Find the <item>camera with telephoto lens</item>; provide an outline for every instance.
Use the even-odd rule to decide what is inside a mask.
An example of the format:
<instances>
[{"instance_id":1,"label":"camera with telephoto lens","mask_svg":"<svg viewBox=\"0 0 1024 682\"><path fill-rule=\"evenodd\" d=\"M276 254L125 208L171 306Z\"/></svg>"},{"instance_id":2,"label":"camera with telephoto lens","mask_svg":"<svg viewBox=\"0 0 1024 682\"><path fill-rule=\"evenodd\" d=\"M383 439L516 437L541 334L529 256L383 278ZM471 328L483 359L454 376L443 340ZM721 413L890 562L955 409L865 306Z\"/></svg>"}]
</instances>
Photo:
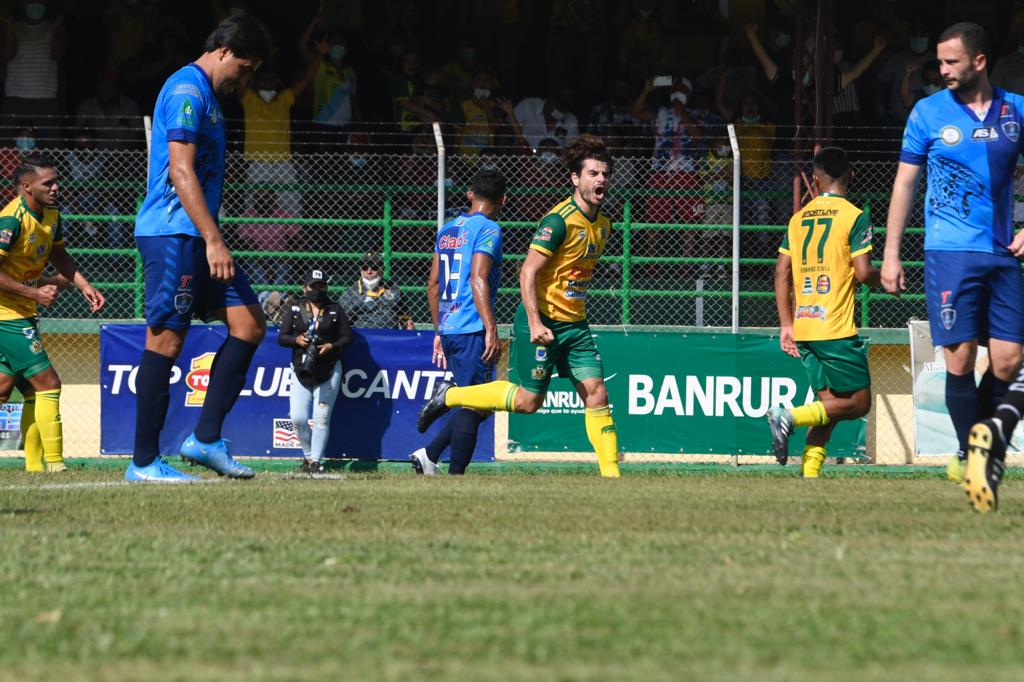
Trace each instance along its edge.
<instances>
[{"instance_id":1,"label":"camera with telephoto lens","mask_svg":"<svg viewBox=\"0 0 1024 682\"><path fill-rule=\"evenodd\" d=\"M314 333L308 336L309 343L304 350L299 367L299 373L306 376L312 376L315 363L319 354L319 348L323 344L318 334Z\"/></svg>"}]
</instances>

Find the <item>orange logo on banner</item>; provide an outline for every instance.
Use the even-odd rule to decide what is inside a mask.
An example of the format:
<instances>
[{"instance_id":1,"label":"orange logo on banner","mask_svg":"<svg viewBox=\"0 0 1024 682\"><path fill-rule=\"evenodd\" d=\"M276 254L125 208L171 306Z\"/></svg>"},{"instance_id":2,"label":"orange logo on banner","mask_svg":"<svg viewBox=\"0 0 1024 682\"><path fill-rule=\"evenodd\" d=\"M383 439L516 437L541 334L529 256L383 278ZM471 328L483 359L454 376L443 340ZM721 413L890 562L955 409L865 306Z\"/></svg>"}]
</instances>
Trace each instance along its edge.
<instances>
[{"instance_id":1,"label":"orange logo on banner","mask_svg":"<svg viewBox=\"0 0 1024 682\"><path fill-rule=\"evenodd\" d=\"M188 390L185 400L185 405L198 407L203 405L209 383L211 368L215 354L214 352L207 352L191 360L190 369L185 378L185 383Z\"/></svg>"}]
</instances>

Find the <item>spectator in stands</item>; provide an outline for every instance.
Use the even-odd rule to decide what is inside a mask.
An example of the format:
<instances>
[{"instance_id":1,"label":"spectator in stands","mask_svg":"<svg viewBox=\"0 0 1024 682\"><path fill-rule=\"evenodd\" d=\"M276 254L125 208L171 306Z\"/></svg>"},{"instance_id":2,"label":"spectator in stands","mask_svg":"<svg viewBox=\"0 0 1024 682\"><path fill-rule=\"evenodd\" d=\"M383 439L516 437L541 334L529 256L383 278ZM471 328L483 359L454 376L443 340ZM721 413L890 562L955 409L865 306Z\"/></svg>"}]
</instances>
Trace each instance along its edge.
<instances>
[{"instance_id":1,"label":"spectator in stands","mask_svg":"<svg viewBox=\"0 0 1024 682\"><path fill-rule=\"evenodd\" d=\"M514 114L520 125L524 136L531 149L537 149L542 139L550 138L557 141L560 147L579 136L577 117L567 107L572 98L567 92L560 95L546 98L530 97L522 99L514 108Z\"/></svg>"},{"instance_id":2,"label":"spectator in stands","mask_svg":"<svg viewBox=\"0 0 1024 682\"><path fill-rule=\"evenodd\" d=\"M791 124L793 120L795 92L795 67L793 59L792 34L786 29L774 27L770 30L767 47L760 39L758 23L746 23L744 30L759 67L755 81L755 88L765 98L773 118L781 123ZM809 73L805 80L805 85L810 83Z\"/></svg>"},{"instance_id":3,"label":"spectator in stands","mask_svg":"<svg viewBox=\"0 0 1024 682\"><path fill-rule=\"evenodd\" d=\"M346 39L339 33L331 33L315 44L311 43L313 31L319 25L319 17L314 17L300 39L300 48L308 65L315 69L313 84L314 101L313 108L313 121L320 126L322 132L345 133L353 122L361 116L356 98L357 82L356 72L348 63L350 53Z\"/></svg>"},{"instance_id":4,"label":"spectator in stands","mask_svg":"<svg viewBox=\"0 0 1024 682\"><path fill-rule=\"evenodd\" d=\"M475 71L471 96L461 102L461 118L459 150L462 155L471 156L479 155L485 149L496 148L501 152L508 153L518 146L528 147L509 99L495 96L495 78L493 73L488 67L478 67Z\"/></svg>"},{"instance_id":5,"label":"spectator in stands","mask_svg":"<svg viewBox=\"0 0 1024 682\"><path fill-rule=\"evenodd\" d=\"M369 328L414 329L414 324L407 312L400 289L383 279L383 260L379 253L368 252L359 260L360 278L353 287L342 294L339 302L353 327Z\"/></svg>"},{"instance_id":6,"label":"spectator in stands","mask_svg":"<svg viewBox=\"0 0 1024 682\"><path fill-rule=\"evenodd\" d=\"M18 125L15 135L0 151L0 199L8 201L14 197L15 193L13 178L14 172L21 163L24 153L35 148L36 142L36 131L29 123L22 121Z\"/></svg>"},{"instance_id":7,"label":"spectator in stands","mask_svg":"<svg viewBox=\"0 0 1024 682\"><path fill-rule=\"evenodd\" d=\"M1024 94L1024 23L1017 28L1015 47L1014 51L1000 58L996 63L990 80L993 85L1015 93Z\"/></svg>"},{"instance_id":8,"label":"spectator in stands","mask_svg":"<svg viewBox=\"0 0 1024 682\"><path fill-rule=\"evenodd\" d=\"M854 83L865 73L884 51L886 47L885 38L877 36L870 51L856 63L852 64L844 59L845 51L842 42L837 39L834 44L833 60L835 67L835 91L833 107L833 125L840 127L852 127L863 123L859 98Z\"/></svg>"},{"instance_id":9,"label":"spectator in stands","mask_svg":"<svg viewBox=\"0 0 1024 682\"><path fill-rule=\"evenodd\" d=\"M944 82L941 76L939 61L935 60L927 61L923 66L909 61L905 66L905 72L901 84L901 98L904 106L909 112L917 101L940 91L944 89ZM920 71L919 82L919 87L912 89L911 84L914 73Z\"/></svg>"},{"instance_id":10,"label":"spectator in stands","mask_svg":"<svg viewBox=\"0 0 1024 682\"><path fill-rule=\"evenodd\" d=\"M98 149L105 150L121 150L138 149L144 142L142 121L140 111L136 101L120 93L117 72L111 68L106 68L98 74L96 95L86 100L79 106L76 116L76 128L88 128L94 131Z\"/></svg>"},{"instance_id":11,"label":"spectator in stands","mask_svg":"<svg viewBox=\"0 0 1024 682\"><path fill-rule=\"evenodd\" d=\"M621 73L614 78L611 84L610 98L596 105L591 112L588 128L588 132L601 136L606 135L611 126L638 126L642 122L632 114L632 105L633 101L629 79L625 73ZM616 181L618 185L618 176Z\"/></svg>"},{"instance_id":12,"label":"spectator in stands","mask_svg":"<svg viewBox=\"0 0 1024 682\"><path fill-rule=\"evenodd\" d=\"M619 42L618 69L628 74L629 81L636 82L648 78L654 73L659 52L659 42L660 36L655 14L656 0L634 0L622 6L629 11L628 19L621 23L623 27Z\"/></svg>"},{"instance_id":13,"label":"spectator in stands","mask_svg":"<svg viewBox=\"0 0 1024 682\"><path fill-rule=\"evenodd\" d=\"M891 54L904 49L908 46L909 28L909 23L896 15L897 4L896 0L875 0L872 4L872 16L857 23L851 43L852 51L857 54L865 54L873 48L876 38L881 38L886 46L881 57L886 58Z\"/></svg>"},{"instance_id":14,"label":"spectator in stands","mask_svg":"<svg viewBox=\"0 0 1024 682\"><path fill-rule=\"evenodd\" d=\"M105 179L105 157L96 150L96 142L92 129L81 128L74 141L74 145L67 158L69 186L62 196L67 213L114 216L121 213L112 194L96 186ZM127 236L124 224L115 221L107 222L87 220L80 226L85 238L81 240L83 246L122 248L126 246Z\"/></svg>"},{"instance_id":15,"label":"spectator in stands","mask_svg":"<svg viewBox=\"0 0 1024 682\"><path fill-rule=\"evenodd\" d=\"M919 67L925 62L934 58L934 49L929 53L931 38L927 29L922 24L916 24L910 29L909 49L896 52L889 57L878 73L877 80L885 87L878 89L876 100L876 108L878 116L890 125L904 126L910 109L905 104L901 93L904 80L909 76L909 87L912 92L922 88L921 78L922 73Z\"/></svg>"},{"instance_id":16,"label":"spectator in stands","mask_svg":"<svg viewBox=\"0 0 1024 682\"><path fill-rule=\"evenodd\" d=\"M143 56L146 43L152 40L157 29L159 8L155 2L135 0L115 0L107 10L104 20L109 38L110 58L116 68Z\"/></svg>"},{"instance_id":17,"label":"spectator in stands","mask_svg":"<svg viewBox=\"0 0 1024 682\"><path fill-rule=\"evenodd\" d=\"M776 125L768 120L760 95L753 91L748 91L742 98L740 112L733 112L719 100L719 110L727 122L735 122L737 139L740 150L740 161L744 195L742 221L749 225L766 225L771 223L770 209L771 203L770 193L774 190L771 179L772 165L771 161L776 139ZM720 84L720 91L725 87Z\"/></svg>"},{"instance_id":18,"label":"spectator in stands","mask_svg":"<svg viewBox=\"0 0 1024 682\"><path fill-rule=\"evenodd\" d=\"M58 104L59 66L64 50L63 15L52 21L46 19L47 5L45 1L26 2L22 1L23 18L15 22L5 22L6 34L4 56L6 61L5 98L0 112L8 115L33 117L38 125L44 130L45 143L51 143L60 125L55 117L61 113Z\"/></svg>"},{"instance_id":19,"label":"spectator in stands","mask_svg":"<svg viewBox=\"0 0 1024 682\"><path fill-rule=\"evenodd\" d=\"M467 34L461 34L458 39L456 50L456 58L443 64L439 70L438 75L442 86L447 94L457 102L463 102L471 97L475 88L474 81L480 66L477 60L477 48L475 40ZM497 84L495 79L492 90Z\"/></svg>"},{"instance_id":20,"label":"spectator in stands","mask_svg":"<svg viewBox=\"0 0 1024 682\"><path fill-rule=\"evenodd\" d=\"M391 86L391 97L395 120L399 125L400 132L411 133L419 122L429 122L437 120L436 115L419 101L417 97L419 91L417 86L420 68L419 57L415 50L405 49L399 59L399 71L392 77Z\"/></svg>"}]
</instances>

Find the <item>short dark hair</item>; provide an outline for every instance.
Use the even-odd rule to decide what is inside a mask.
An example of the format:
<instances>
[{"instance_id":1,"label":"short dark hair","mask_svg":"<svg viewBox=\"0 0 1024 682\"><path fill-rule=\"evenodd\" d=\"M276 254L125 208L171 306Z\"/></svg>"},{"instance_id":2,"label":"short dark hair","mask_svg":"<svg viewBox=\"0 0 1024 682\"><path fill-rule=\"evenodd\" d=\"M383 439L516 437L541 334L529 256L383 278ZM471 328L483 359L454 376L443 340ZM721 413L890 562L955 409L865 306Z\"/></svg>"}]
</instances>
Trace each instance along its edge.
<instances>
[{"instance_id":1,"label":"short dark hair","mask_svg":"<svg viewBox=\"0 0 1024 682\"><path fill-rule=\"evenodd\" d=\"M945 29L939 37L936 43L942 43L956 38L960 39L967 53L972 59L979 54L990 55L990 44L986 30L980 25L970 22L958 22Z\"/></svg>"},{"instance_id":2,"label":"short dark hair","mask_svg":"<svg viewBox=\"0 0 1024 682\"><path fill-rule=\"evenodd\" d=\"M36 173L39 169L48 168L55 168L56 165L50 156L40 153L33 153L23 156L19 164L15 169L13 173L13 178L15 185L20 184L24 176Z\"/></svg>"},{"instance_id":3,"label":"short dark hair","mask_svg":"<svg viewBox=\"0 0 1024 682\"><path fill-rule=\"evenodd\" d=\"M585 160L590 159L606 163L610 174L613 166L612 157L607 147L602 139L596 135L584 133L567 145L562 151L562 160L571 173L581 174Z\"/></svg>"},{"instance_id":4,"label":"short dark hair","mask_svg":"<svg viewBox=\"0 0 1024 682\"><path fill-rule=\"evenodd\" d=\"M815 154L813 161L815 169L819 169L833 179L839 180L845 177L850 171L850 166L847 153L844 149L836 146L824 147Z\"/></svg>"},{"instance_id":5,"label":"short dark hair","mask_svg":"<svg viewBox=\"0 0 1024 682\"><path fill-rule=\"evenodd\" d=\"M260 21L248 14L230 16L222 21L207 38L205 44L205 52L212 52L221 48L227 48L237 57L243 59L256 59L263 61L267 59L271 51L271 40L268 32Z\"/></svg>"},{"instance_id":6,"label":"short dark hair","mask_svg":"<svg viewBox=\"0 0 1024 682\"><path fill-rule=\"evenodd\" d=\"M471 185L471 190L474 195L496 203L500 202L506 191L506 180L503 174L499 170L492 168L485 168L480 170L474 175Z\"/></svg>"}]
</instances>

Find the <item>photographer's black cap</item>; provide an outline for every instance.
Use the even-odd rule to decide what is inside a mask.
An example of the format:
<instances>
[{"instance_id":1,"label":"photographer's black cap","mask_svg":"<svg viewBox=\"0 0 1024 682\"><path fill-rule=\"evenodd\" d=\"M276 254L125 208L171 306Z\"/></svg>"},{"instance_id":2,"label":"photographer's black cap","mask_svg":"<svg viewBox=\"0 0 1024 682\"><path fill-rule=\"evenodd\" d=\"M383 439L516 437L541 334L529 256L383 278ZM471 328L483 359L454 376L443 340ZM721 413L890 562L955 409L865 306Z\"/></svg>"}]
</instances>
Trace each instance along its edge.
<instances>
[{"instance_id":1,"label":"photographer's black cap","mask_svg":"<svg viewBox=\"0 0 1024 682\"><path fill-rule=\"evenodd\" d=\"M304 284L309 285L316 283L321 283L326 286L328 283L328 278L326 273L322 269L314 268L307 272L305 279Z\"/></svg>"}]
</instances>

